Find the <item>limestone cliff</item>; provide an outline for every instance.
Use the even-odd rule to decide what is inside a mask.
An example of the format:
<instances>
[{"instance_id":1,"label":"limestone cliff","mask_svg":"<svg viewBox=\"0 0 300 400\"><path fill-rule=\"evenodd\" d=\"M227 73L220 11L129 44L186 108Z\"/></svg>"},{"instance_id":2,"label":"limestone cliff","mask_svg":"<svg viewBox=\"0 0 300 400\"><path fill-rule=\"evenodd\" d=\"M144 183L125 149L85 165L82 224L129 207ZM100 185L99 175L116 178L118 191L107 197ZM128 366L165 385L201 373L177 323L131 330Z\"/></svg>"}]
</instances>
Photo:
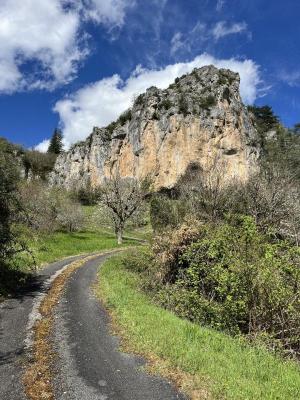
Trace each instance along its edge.
<instances>
[{"instance_id":1,"label":"limestone cliff","mask_svg":"<svg viewBox=\"0 0 300 400\"><path fill-rule=\"evenodd\" d=\"M247 180L250 174L257 169L259 150L256 131L248 111L242 103L239 92L239 75L229 70L218 69L213 66L209 66L194 70L191 74L176 79L165 91L152 87L137 97L131 109L122 114L118 120L105 128L95 128L86 141L76 144L67 152L58 157L51 179L52 184L62 185L68 188L83 186L90 182L92 186L98 185L117 168L122 176L133 176L140 179L150 175L157 189L165 187L171 188L185 172L191 164L197 164L204 174L214 165L224 173L224 179Z\"/></svg>"}]
</instances>

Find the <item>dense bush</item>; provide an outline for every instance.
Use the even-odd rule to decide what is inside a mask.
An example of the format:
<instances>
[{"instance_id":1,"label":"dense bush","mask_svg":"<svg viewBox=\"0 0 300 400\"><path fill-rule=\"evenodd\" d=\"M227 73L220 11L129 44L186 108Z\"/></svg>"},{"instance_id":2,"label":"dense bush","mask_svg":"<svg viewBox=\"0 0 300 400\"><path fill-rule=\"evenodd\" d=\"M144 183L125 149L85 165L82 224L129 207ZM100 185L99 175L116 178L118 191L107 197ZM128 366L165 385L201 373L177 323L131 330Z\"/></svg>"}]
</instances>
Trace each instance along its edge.
<instances>
[{"instance_id":1,"label":"dense bush","mask_svg":"<svg viewBox=\"0 0 300 400\"><path fill-rule=\"evenodd\" d=\"M27 276L15 264L15 259L16 255L23 251L29 252L25 241L18 223L19 218L26 216L19 200L18 185L20 178L20 169L17 161L21 149L10 144L5 139L0 139L0 296L17 289L18 285L26 280Z\"/></svg>"},{"instance_id":2,"label":"dense bush","mask_svg":"<svg viewBox=\"0 0 300 400\"><path fill-rule=\"evenodd\" d=\"M99 188L95 187L96 188L92 187L89 183L84 187L80 187L79 189L75 190L71 193L71 197L76 201L78 201L83 205L89 206L96 205L99 201L101 194L101 192Z\"/></svg>"},{"instance_id":3,"label":"dense bush","mask_svg":"<svg viewBox=\"0 0 300 400\"><path fill-rule=\"evenodd\" d=\"M46 180L49 174L53 169L57 155L54 153L42 153L38 151L34 150L26 150L23 157L23 162L25 173L25 179L39 178L43 180Z\"/></svg>"},{"instance_id":4,"label":"dense bush","mask_svg":"<svg viewBox=\"0 0 300 400\"><path fill-rule=\"evenodd\" d=\"M20 171L17 166L15 160L15 151L14 147L4 140L0 140L0 212L1 216L0 221L0 259L3 260L10 257L11 254L14 253L16 242L16 238L13 231L13 226L16 218L22 210L18 201L18 197L17 186L20 179Z\"/></svg>"},{"instance_id":5,"label":"dense bush","mask_svg":"<svg viewBox=\"0 0 300 400\"><path fill-rule=\"evenodd\" d=\"M208 109L212 107L216 104L216 100L214 96L212 95L208 95L207 97L201 98L199 105L201 107L199 108Z\"/></svg>"},{"instance_id":6,"label":"dense bush","mask_svg":"<svg viewBox=\"0 0 300 400\"><path fill-rule=\"evenodd\" d=\"M156 237L152 255L133 256L127 265L143 276L143 287L154 292L155 301L178 314L195 322L234 334L242 334L257 342L262 342L270 348L277 349L292 355L300 356L300 271L299 267L300 257L300 249L285 241L271 242L268 236L259 232L253 218L245 216L231 216L220 225L206 223L192 228L190 224L184 225L179 229Z\"/></svg>"},{"instance_id":7,"label":"dense bush","mask_svg":"<svg viewBox=\"0 0 300 400\"><path fill-rule=\"evenodd\" d=\"M166 195L162 194L154 194L151 199L150 204L150 216L151 224L155 231L160 231L169 228L173 227L174 228L181 223L186 212L185 206L181 200L175 200L170 198Z\"/></svg>"}]
</instances>

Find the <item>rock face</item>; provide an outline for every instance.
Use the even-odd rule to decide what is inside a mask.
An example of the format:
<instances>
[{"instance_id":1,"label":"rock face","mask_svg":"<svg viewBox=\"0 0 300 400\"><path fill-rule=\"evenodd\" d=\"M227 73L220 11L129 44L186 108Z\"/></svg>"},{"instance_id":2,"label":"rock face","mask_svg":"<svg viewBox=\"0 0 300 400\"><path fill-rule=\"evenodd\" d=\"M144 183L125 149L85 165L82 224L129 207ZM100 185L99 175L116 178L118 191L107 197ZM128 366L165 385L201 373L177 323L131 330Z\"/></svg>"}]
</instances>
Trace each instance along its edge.
<instances>
[{"instance_id":1,"label":"rock face","mask_svg":"<svg viewBox=\"0 0 300 400\"><path fill-rule=\"evenodd\" d=\"M194 70L191 74L176 79L168 89L162 90L152 87L137 97L131 109L122 114L117 121L102 129L95 128L86 141L76 144L67 152L59 156L50 179L52 184L62 185L68 188L84 186L89 183L93 186L99 185L106 177L118 170L121 176L141 179L151 175L156 189L173 187L191 165L197 165L204 175L213 168L222 172L225 181L236 179L245 182L251 173L257 171L259 152L257 134L250 115L241 100L239 92L239 75L229 70L217 69L213 65Z\"/></svg>"}]
</instances>

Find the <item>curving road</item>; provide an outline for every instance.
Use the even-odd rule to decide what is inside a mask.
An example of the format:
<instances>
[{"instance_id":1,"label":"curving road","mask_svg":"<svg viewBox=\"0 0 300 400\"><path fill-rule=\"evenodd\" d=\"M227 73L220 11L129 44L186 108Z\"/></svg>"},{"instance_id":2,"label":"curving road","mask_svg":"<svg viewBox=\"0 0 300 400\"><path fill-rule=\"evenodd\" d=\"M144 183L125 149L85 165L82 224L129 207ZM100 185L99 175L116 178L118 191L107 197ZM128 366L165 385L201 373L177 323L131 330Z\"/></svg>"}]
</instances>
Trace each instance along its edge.
<instances>
[{"instance_id":1,"label":"curving road","mask_svg":"<svg viewBox=\"0 0 300 400\"><path fill-rule=\"evenodd\" d=\"M108 326L108 317L105 311L93 294L92 286L95 282L99 267L110 254L106 254L86 261L83 266L74 272L69 279L65 287L64 292L55 310L55 319L53 337L54 346L58 355L54 384L56 400L165 400L186 399L183 395L179 394L166 380L148 375L140 370L145 361L139 357L120 353L118 339L110 334ZM34 285L22 293L18 298L10 299L0 305L0 399L11 400L26 400L22 385L22 367L26 350L24 343L27 336L28 318L30 314L38 296L46 290L45 283L49 277L79 257L74 257L51 265L44 269Z\"/></svg>"}]
</instances>

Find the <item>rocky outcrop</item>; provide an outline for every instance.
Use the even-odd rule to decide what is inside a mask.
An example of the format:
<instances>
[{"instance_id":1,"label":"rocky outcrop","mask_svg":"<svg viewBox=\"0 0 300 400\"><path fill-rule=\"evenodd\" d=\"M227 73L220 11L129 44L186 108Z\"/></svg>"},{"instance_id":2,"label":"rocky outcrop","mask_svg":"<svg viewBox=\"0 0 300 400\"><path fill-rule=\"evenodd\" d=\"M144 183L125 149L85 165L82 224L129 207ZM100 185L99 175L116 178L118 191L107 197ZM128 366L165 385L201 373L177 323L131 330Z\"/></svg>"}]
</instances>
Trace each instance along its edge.
<instances>
[{"instance_id":1,"label":"rocky outcrop","mask_svg":"<svg viewBox=\"0 0 300 400\"><path fill-rule=\"evenodd\" d=\"M99 185L105 178L118 169L121 176L141 179L151 175L156 189L173 187L190 165L198 165L204 174L213 167L221 171L225 180L237 179L245 182L251 173L257 170L259 153L257 134L250 115L241 100L239 92L239 75L229 70L218 69L213 66L208 66L195 70L190 74L177 79L165 91L152 87L137 97L131 109L122 114L117 121L102 129L95 128L87 140L75 145L67 152L59 156L50 180L52 184L62 185L68 188L82 186L89 183L93 186Z\"/></svg>"}]
</instances>

